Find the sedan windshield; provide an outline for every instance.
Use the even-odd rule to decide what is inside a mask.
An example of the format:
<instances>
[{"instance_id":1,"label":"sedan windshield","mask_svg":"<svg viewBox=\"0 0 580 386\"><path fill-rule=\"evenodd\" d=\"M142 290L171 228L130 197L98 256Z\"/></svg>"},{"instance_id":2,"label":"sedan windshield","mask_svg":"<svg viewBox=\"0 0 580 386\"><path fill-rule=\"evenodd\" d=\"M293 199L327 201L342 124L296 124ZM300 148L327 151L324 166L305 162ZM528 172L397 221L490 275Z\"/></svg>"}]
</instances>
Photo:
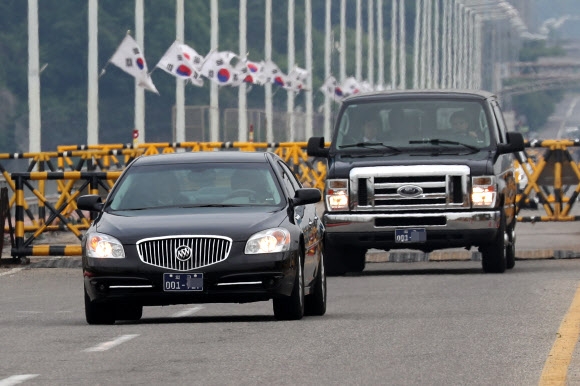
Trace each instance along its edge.
<instances>
[{"instance_id":1,"label":"sedan windshield","mask_svg":"<svg viewBox=\"0 0 580 386\"><path fill-rule=\"evenodd\" d=\"M375 101L348 105L343 111L340 117L339 126L334 143L338 150L361 151L369 147L382 146L398 152L423 147L427 144L434 146L458 146L476 149L488 147L495 139L490 137L490 128L493 124L485 112L481 102L473 100L445 99L414 99Z\"/></svg>"},{"instance_id":2,"label":"sedan windshield","mask_svg":"<svg viewBox=\"0 0 580 386\"><path fill-rule=\"evenodd\" d=\"M149 165L131 167L115 189L108 205L111 210L137 210L174 207L213 207L236 206L277 206L282 204L283 200L280 188L270 167L264 163L255 164L251 163L232 164L218 163L200 163L198 164L183 164Z\"/></svg>"}]
</instances>

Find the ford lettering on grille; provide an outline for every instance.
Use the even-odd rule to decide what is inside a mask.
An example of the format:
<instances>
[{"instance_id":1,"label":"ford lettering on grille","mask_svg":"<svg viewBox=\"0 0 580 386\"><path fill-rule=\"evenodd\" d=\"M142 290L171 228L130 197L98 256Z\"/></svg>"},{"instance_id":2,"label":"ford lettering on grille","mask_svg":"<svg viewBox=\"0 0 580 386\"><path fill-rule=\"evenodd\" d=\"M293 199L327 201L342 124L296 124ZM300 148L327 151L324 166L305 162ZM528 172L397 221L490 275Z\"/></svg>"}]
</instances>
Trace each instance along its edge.
<instances>
[{"instance_id":1,"label":"ford lettering on grille","mask_svg":"<svg viewBox=\"0 0 580 386\"><path fill-rule=\"evenodd\" d=\"M406 197L415 197L419 196L423 194L423 190L421 187L413 185L403 185L397 189L397 193L401 196Z\"/></svg>"}]
</instances>

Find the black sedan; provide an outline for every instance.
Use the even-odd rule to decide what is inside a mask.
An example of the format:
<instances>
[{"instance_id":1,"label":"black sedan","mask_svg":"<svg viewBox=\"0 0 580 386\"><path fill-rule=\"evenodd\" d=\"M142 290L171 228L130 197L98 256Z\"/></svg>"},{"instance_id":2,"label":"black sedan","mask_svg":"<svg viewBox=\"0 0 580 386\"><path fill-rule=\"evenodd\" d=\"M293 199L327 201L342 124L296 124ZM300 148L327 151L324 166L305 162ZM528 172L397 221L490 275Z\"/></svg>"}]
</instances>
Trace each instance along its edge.
<instances>
[{"instance_id":1,"label":"black sedan","mask_svg":"<svg viewBox=\"0 0 580 386\"><path fill-rule=\"evenodd\" d=\"M141 156L128 165L104 201L97 195L85 195L78 198L77 205L79 209L93 212L94 220L82 239L85 311L88 324L112 324L117 320L140 320L144 306L202 303L242 303L272 300L275 319L296 320L306 315L323 315L326 310L326 278L324 268L322 244L324 229L314 206L322 198L319 189L304 188L288 166L281 158L270 152L224 152L195 152Z\"/></svg>"}]
</instances>

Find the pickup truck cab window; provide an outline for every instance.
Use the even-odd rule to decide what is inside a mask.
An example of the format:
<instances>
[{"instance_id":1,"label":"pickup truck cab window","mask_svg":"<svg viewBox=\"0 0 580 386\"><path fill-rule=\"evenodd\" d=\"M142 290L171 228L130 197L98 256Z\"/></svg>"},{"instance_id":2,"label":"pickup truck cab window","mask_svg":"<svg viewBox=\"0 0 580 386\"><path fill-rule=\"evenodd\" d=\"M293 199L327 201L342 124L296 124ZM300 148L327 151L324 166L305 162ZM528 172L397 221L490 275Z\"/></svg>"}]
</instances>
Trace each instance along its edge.
<instances>
[{"instance_id":1,"label":"pickup truck cab window","mask_svg":"<svg viewBox=\"0 0 580 386\"><path fill-rule=\"evenodd\" d=\"M490 147L489 125L488 116L485 112L482 102L478 100L468 101L452 98L435 100L428 98L399 101L373 101L348 105L341 113L334 143L337 150L346 149L350 151L364 150L382 144L394 146L398 149L406 149L422 147L426 144L437 144L433 140L461 142L479 148ZM453 146L450 142L444 146Z\"/></svg>"}]
</instances>

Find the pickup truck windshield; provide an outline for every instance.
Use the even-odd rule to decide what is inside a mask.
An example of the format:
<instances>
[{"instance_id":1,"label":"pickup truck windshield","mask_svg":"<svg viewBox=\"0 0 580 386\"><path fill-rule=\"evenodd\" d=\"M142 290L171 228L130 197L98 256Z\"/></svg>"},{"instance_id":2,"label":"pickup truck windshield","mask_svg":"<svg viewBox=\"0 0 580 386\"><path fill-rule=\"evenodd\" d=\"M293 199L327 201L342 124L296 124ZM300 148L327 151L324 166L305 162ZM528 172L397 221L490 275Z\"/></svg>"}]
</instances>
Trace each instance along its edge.
<instances>
[{"instance_id":1,"label":"pickup truck windshield","mask_svg":"<svg viewBox=\"0 0 580 386\"><path fill-rule=\"evenodd\" d=\"M347 105L340 118L339 128L334 143L337 149L346 149L350 151L358 149L364 149L364 143L380 143L402 150L430 145L454 145L478 149L490 146L490 121L479 101L423 99L416 100L378 101Z\"/></svg>"}]
</instances>

